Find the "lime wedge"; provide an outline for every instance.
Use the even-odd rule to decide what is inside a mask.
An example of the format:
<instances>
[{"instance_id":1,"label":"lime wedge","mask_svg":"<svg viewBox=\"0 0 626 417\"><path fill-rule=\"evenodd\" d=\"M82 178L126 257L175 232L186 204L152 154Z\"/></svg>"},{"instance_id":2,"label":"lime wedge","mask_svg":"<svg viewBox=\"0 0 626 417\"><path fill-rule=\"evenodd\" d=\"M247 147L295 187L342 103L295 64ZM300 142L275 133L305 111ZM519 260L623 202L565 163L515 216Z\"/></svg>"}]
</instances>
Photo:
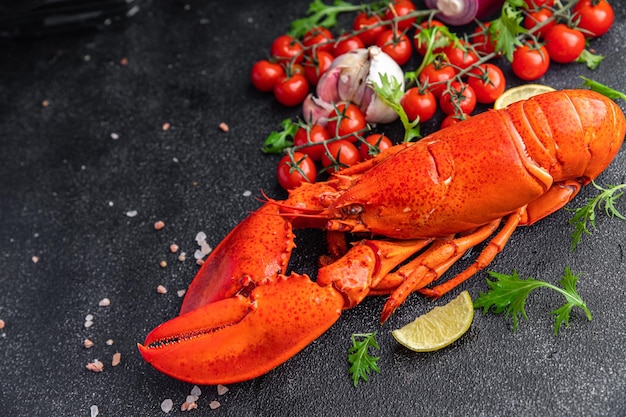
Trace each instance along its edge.
<instances>
[{"instance_id":1,"label":"lime wedge","mask_svg":"<svg viewBox=\"0 0 626 417\"><path fill-rule=\"evenodd\" d=\"M503 92L503 93L495 102L493 107L497 110L506 107L511 104L518 101L527 99L533 96L556 90L552 87L540 84L526 84L511 88Z\"/></svg>"},{"instance_id":2,"label":"lime wedge","mask_svg":"<svg viewBox=\"0 0 626 417\"><path fill-rule=\"evenodd\" d=\"M396 341L411 350L419 352L426 352L438 350L449 345L458 339L469 329L474 317L474 311L473 302L467 290L445 305L435 308L401 328L391 332Z\"/></svg>"}]
</instances>

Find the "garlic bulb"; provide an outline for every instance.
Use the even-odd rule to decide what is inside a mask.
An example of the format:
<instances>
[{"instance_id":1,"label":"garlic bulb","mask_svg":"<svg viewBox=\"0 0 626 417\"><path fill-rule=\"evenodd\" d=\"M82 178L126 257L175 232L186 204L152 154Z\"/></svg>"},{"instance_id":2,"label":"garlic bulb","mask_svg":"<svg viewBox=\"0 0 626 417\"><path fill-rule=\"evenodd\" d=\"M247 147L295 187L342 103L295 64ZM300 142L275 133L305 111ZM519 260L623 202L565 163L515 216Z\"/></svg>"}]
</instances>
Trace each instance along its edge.
<instances>
[{"instance_id":1,"label":"garlic bulb","mask_svg":"<svg viewBox=\"0 0 626 417\"><path fill-rule=\"evenodd\" d=\"M316 91L316 96L310 95L306 98L303 104L303 113L306 121L325 125L327 121L327 116L334 109L333 105L343 101L349 101L357 105L363 112L368 123L388 123L393 121L399 116L379 98L370 86L371 83L381 84L381 74L387 74L388 78L395 78L404 90L404 74L401 68L391 57L376 46L372 46L366 49L362 48L353 50L336 58L329 69L319 80Z\"/></svg>"}]
</instances>

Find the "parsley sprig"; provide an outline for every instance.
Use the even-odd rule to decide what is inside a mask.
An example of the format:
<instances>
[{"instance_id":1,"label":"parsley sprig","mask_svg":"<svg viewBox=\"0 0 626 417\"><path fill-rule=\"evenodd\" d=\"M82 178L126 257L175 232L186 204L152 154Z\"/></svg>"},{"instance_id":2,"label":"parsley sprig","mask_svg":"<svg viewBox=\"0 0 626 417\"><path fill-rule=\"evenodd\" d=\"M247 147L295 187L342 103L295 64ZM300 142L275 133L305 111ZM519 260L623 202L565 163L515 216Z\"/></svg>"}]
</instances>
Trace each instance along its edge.
<instances>
[{"instance_id":1,"label":"parsley sprig","mask_svg":"<svg viewBox=\"0 0 626 417\"><path fill-rule=\"evenodd\" d=\"M321 0L315 0L310 3L305 17L292 21L289 34L297 38L303 36L306 32L314 27L319 26L327 28L333 28L337 23L337 16L342 13L363 10L367 9L368 5L356 5L340 0L335 0L332 5L327 5Z\"/></svg>"},{"instance_id":2,"label":"parsley sprig","mask_svg":"<svg viewBox=\"0 0 626 417\"><path fill-rule=\"evenodd\" d=\"M567 266L564 276L559 282L562 288L544 281L531 278L521 279L515 269L511 275L498 273L490 271L489 273L496 281L486 280L491 290L486 293L480 293L478 298L474 302L474 308L483 308L483 314L491 310L496 314L505 313L505 317L512 316L513 320L513 331L517 330L518 322L520 316L528 320L525 310L525 305L530 292L538 288L549 288L563 295L566 299L566 304L551 312L556 318L554 332L555 336L564 322L569 328L569 319L571 310L575 307L583 308L589 321L593 318L591 313L577 291L576 286L579 278Z\"/></svg>"},{"instance_id":3,"label":"parsley sprig","mask_svg":"<svg viewBox=\"0 0 626 417\"><path fill-rule=\"evenodd\" d=\"M354 334L351 336L352 346L348 351L348 360L351 365L349 369L355 388L360 380L361 379L367 382L369 373L373 371L380 373L380 370L377 365L377 361L381 358L371 356L369 352L369 347L379 350L381 350L375 338L376 332L360 334Z\"/></svg>"},{"instance_id":4,"label":"parsley sprig","mask_svg":"<svg viewBox=\"0 0 626 417\"><path fill-rule=\"evenodd\" d=\"M593 198L588 198L585 205L576 209L569 210L574 212L574 216L568 222L576 227L571 236L572 241L571 250L573 251L580 241L583 233L590 235L591 233L588 227L588 223L595 230L595 211L597 207L603 208L608 216L613 217L617 217L625 221L626 219L618 210L615 206L615 202L624 194L618 191L626 187L626 183L618 185L608 185L606 189L598 185L592 181L593 186L602 192Z\"/></svg>"},{"instance_id":5,"label":"parsley sprig","mask_svg":"<svg viewBox=\"0 0 626 417\"><path fill-rule=\"evenodd\" d=\"M387 74L381 74L380 79L380 85L373 81L370 85L371 87L383 102L397 113L402 124L405 132L403 140L405 142L411 141L412 139L421 137L419 121L420 122L419 118L410 122L409 118L401 104L401 100L404 96L404 92L399 81L393 77L388 77Z\"/></svg>"}]
</instances>

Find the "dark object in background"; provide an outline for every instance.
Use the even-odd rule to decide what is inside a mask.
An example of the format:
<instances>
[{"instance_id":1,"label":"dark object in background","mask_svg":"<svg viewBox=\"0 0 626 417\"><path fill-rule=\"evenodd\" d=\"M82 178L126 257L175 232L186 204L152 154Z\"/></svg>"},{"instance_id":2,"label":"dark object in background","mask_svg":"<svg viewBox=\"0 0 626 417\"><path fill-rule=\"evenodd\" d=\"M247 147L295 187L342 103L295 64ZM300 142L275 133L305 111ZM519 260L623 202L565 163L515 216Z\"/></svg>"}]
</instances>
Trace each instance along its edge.
<instances>
[{"instance_id":1,"label":"dark object in background","mask_svg":"<svg viewBox=\"0 0 626 417\"><path fill-rule=\"evenodd\" d=\"M24 0L20 1L10 0L0 0L0 38L29 37L96 27L105 27L134 15L139 9L139 0Z\"/></svg>"}]
</instances>

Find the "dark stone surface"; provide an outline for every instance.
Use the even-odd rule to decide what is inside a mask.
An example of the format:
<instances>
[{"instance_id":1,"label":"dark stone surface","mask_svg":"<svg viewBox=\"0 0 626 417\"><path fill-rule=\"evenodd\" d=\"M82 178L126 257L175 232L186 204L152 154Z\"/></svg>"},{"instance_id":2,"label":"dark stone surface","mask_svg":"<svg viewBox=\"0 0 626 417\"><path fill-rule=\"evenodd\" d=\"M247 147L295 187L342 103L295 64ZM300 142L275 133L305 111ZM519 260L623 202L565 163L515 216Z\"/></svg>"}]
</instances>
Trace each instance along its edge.
<instances>
[{"instance_id":1,"label":"dark stone surface","mask_svg":"<svg viewBox=\"0 0 626 417\"><path fill-rule=\"evenodd\" d=\"M0 333L0 414L7 416L88 416L90 405L98 405L101 416L161 416L160 402L169 397L175 401L175 416L192 386L158 373L143 361L135 347L155 325L176 315L182 301L175 292L186 287L197 269L193 259L196 232L204 231L213 246L257 204L262 189L272 196L282 195L274 179L276 157L260 153L261 142L285 117L296 117L298 109L283 109L268 96L254 91L249 82L250 66L265 55L273 39L287 29L290 21L303 15L309 2L210 2L194 1L143 1L140 12L130 20L99 31L86 31L0 43L0 317L7 325ZM569 327L554 337L550 312L562 302L558 295L543 290L531 295L526 311L530 318L513 334L510 321L498 316L477 314L470 332L449 348L430 354L412 354L396 344L389 332L450 297L434 302L412 295L382 329L377 324L384 298L372 298L344 314L334 327L286 364L255 380L229 386L230 392L218 398L215 387L204 387L195 415L331 415L616 416L626 414L626 366L623 349L626 334L624 237L626 222L599 214L596 231L570 252L571 213L561 211L534 226L518 229L490 269L557 282L566 265L583 274L578 287L594 316L589 323L580 310L573 312ZM561 88L579 87L581 74L626 91L626 5L615 1L616 23L609 33L591 45L607 58L595 72L580 65L555 65L540 82ZM346 354L352 333L379 330L381 372L354 389L348 376ZM300 254L293 263L294 270L313 272L315 259L321 252L321 233L301 232L298 239ZM597 181L602 185L626 182L626 154L622 151ZM487 289L483 272L463 285L474 297ZM188 254L188 261L180 263L168 249L174 241ZM84 366L97 358L106 364L102 374L89 373ZM572 204L578 206L596 192L588 187ZM116 350L122 353L122 365L112 368L109 361ZM93 327L84 328L85 315L93 314ZM155 293L159 283L169 288L166 296ZM163 219L167 227L157 233L152 226ZM222 406L213 412L208 403L217 398ZM92 349L82 347L84 337L95 341ZM220 121L231 126L227 134L217 129ZM111 298L110 307L97 306L103 297Z\"/></svg>"}]
</instances>

